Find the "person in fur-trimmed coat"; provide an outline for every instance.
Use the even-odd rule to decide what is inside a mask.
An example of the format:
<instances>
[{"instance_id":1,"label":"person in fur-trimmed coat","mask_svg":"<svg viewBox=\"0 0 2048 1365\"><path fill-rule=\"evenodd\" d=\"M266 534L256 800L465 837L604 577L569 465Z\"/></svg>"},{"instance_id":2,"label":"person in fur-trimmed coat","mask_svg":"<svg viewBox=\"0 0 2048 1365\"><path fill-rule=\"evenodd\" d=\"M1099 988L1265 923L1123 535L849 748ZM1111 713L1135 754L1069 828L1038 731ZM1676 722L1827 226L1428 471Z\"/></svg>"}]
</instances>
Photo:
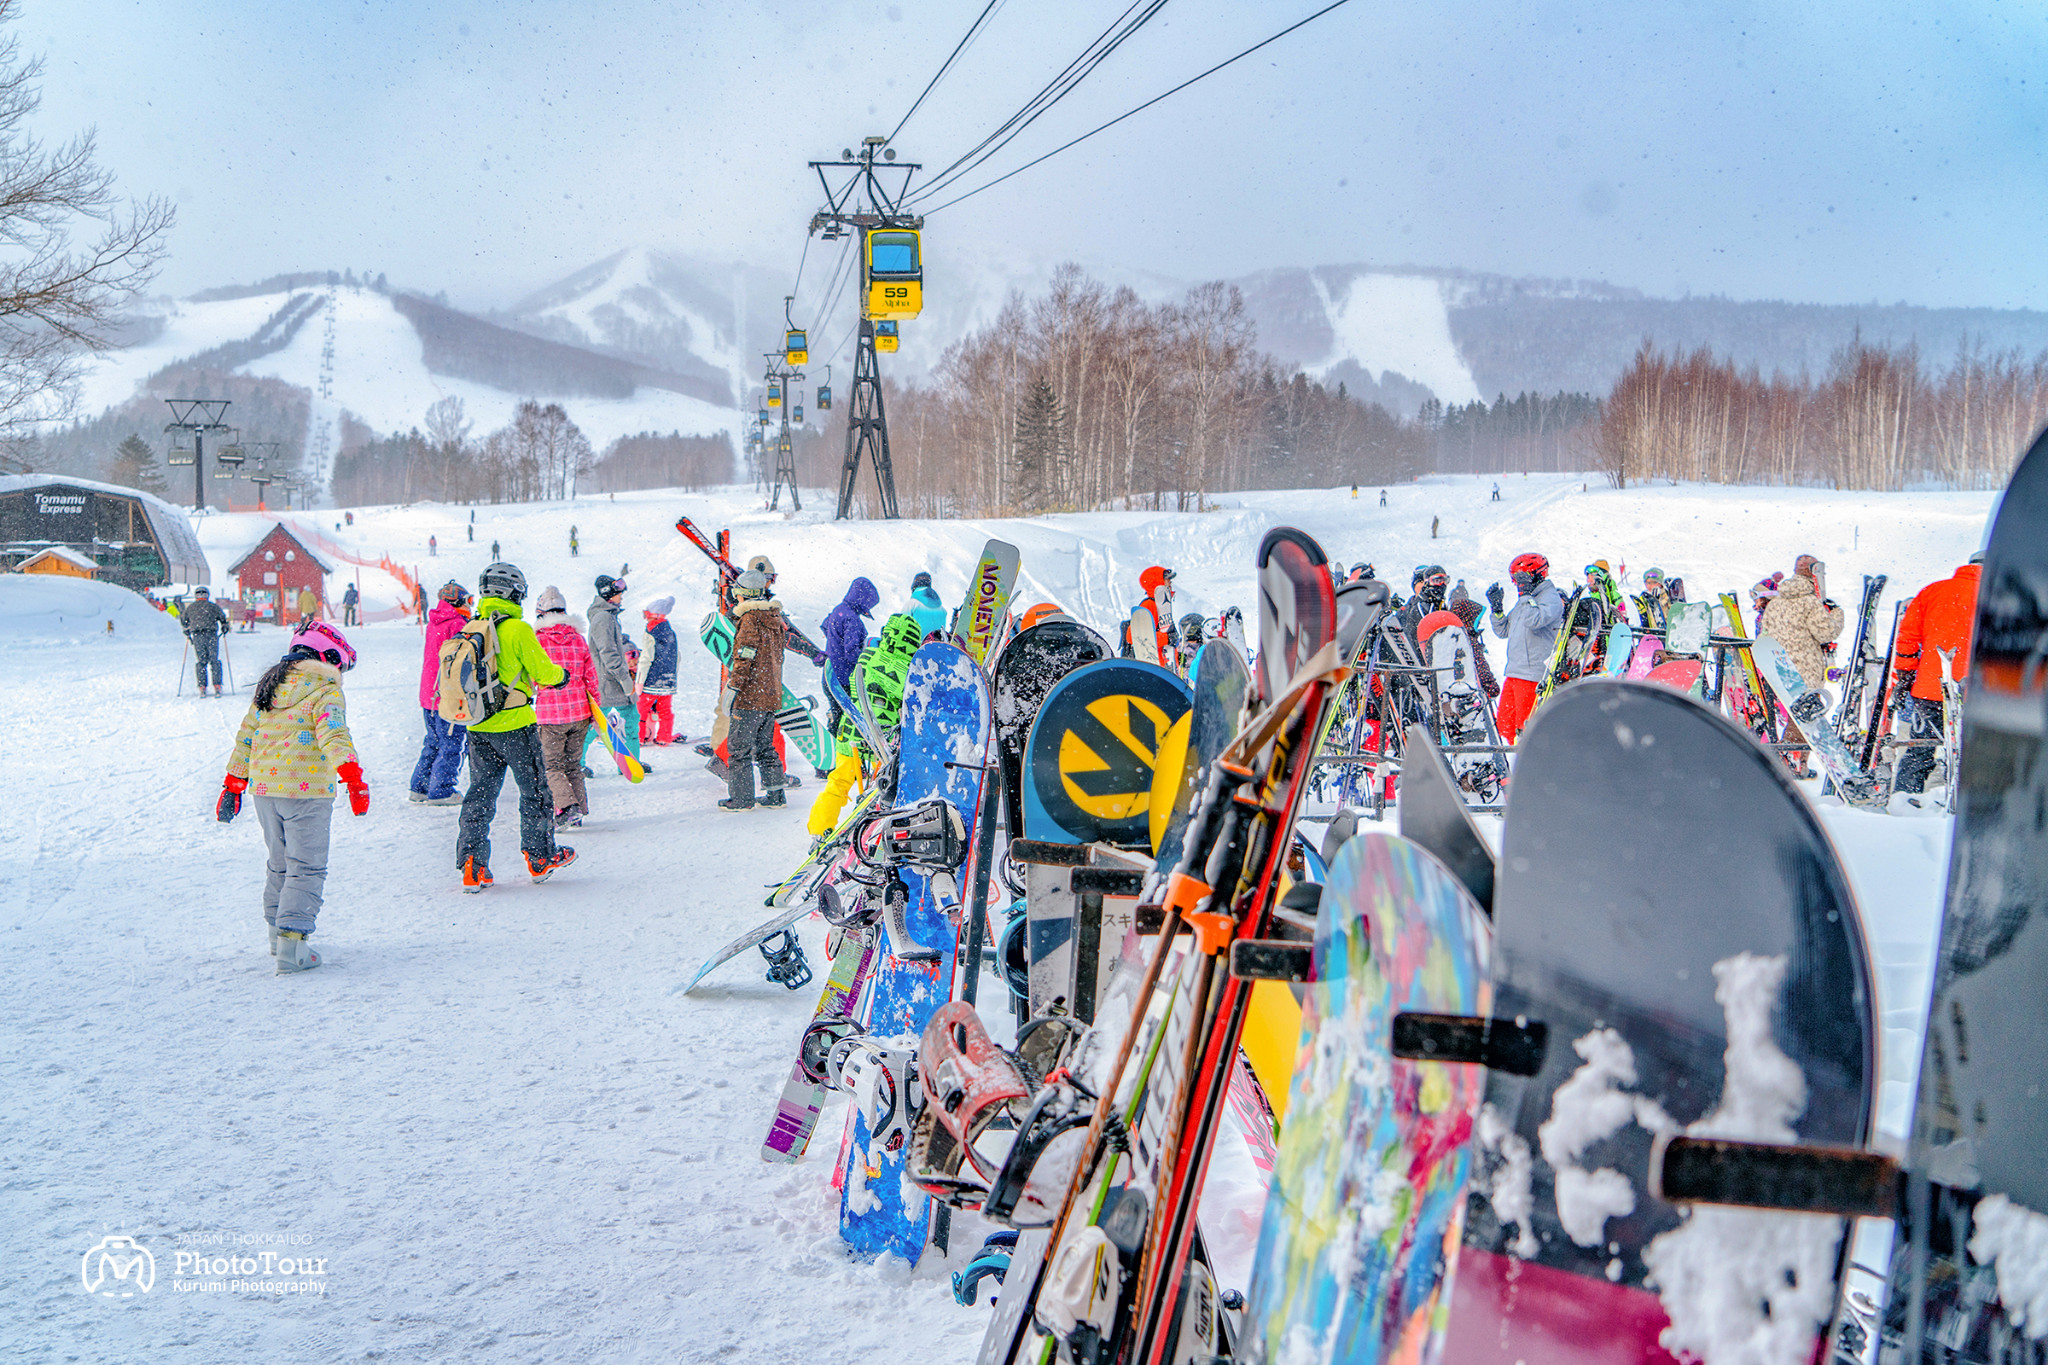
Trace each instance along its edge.
<instances>
[{"instance_id":1,"label":"person in fur-trimmed coat","mask_svg":"<svg viewBox=\"0 0 2048 1365\"><path fill-rule=\"evenodd\" d=\"M767 575L751 569L736 579L736 627L723 709L732 717L729 732L728 797L717 804L726 811L745 811L756 806L754 768L758 762L761 770L761 806L771 808L786 806L784 769L773 742L775 718L782 694L782 656L786 646L793 649L779 603L770 598Z\"/></svg>"},{"instance_id":2,"label":"person in fur-trimmed coat","mask_svg":"<svg viewBox=\"0 0 2048 1365\"><path fill-rule=\"evenodd\" d=\"M1819 690L1826 684L1827 649L1842 633L1846 624L1846 612L1825 596L1823 564L1812 555L1800 555L1792 575L1786 578L1765 608L1760 629L1781 644L1809 687Z\"/></svg>"}]
</instances>

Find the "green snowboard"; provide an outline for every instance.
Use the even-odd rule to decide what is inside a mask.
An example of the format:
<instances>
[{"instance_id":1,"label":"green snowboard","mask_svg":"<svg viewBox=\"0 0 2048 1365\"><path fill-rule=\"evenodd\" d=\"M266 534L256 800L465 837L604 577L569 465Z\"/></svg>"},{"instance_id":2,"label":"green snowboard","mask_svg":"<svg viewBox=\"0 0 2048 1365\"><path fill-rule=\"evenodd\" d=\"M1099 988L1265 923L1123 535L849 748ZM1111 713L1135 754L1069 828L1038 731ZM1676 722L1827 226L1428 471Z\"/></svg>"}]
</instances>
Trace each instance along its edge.
<instances>
[{"instance_id":1,"label":"green snowboard","mask_svg":"<svg viewBox=\"0 0 2048 1365\"><path fill-rule=\"evenodd\" d=\"M825 724L814 712L815 700L809 697L797 697L785 683L781 695L781 705L776 714L776 723L792 746L809 760L814 770L821 774L828 773L836 762L836 745ZM700 627L700 639L722 666L729 668L735 628L734 623L721 613L715 611L707 615Z\"/></svg>"}]
</instances>

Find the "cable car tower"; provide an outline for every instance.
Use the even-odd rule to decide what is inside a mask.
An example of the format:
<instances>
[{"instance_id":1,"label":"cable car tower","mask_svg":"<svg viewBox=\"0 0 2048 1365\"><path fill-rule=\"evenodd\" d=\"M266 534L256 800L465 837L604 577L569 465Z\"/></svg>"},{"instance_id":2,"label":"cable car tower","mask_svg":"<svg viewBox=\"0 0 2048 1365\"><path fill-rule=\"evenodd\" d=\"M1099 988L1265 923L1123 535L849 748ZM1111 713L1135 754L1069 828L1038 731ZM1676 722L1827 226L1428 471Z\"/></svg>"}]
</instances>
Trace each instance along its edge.
<instances>
[{"instance_id":1,"label":"cable car tower","mask_svg":"<svg viewBox=\"0 0 2048 1365\"><path fill-rule=\"evenodd\" d=\"M841 474L836 517L841 520L850 515L856 481L864 459L874 467L883 518L899 518L876 350L874 324L918 317L922 302L921 216L904 212L902 202L919 163L898 163L883 137L864 138L858 155L849 148L838 162L811 162L826 193L826 206L813 216L809 231L828 241L860 233L861 303L849 412L846 455ZM850 172L836 190L830 172ZM901 180L888 185L893 172L901 172Z\"/></svg>"},{"instance_id":2,"label":"cable car tower","mask_svg":"<svg viewBox=\"0 0 2048 1365\"><path fill-rule=\"evenodd\" d=\"M771 409L780 408L779 434L776 440L776 460L768 509L776 510L785 483L791 495L793 510L802 511L794 463L790 413L795 399L793 385L806 379L804 373L790 365L786 350L763 353L767 362L764 375L769 407L761 410L764 432Z\"/></svg>"}]
</instances>

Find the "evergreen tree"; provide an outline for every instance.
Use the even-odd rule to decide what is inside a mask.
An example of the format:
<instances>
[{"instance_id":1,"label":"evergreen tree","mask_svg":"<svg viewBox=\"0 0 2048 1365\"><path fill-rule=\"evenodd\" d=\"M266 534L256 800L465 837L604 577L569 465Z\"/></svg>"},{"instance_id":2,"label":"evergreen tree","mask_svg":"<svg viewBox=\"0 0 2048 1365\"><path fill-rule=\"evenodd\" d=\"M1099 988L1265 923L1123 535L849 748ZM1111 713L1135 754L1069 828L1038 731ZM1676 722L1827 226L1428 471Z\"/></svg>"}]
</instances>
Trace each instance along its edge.
<instances>
[{"instance_id":1,"label":"evergreen tree","mask_svg":"<svg viewBox=\"0 0 2048 1365\"><path fill-rule=\"evenodd\" d=\"M1066 458L1066 421L1063 403L1047 378L1040 376L1034 380L1018 411L1013 444L1012 502L1023 510L1038 510L1047 506L1057 495L1059 475Z\"/></svg>"},{"instance_id":2,"label":"evergreen tree","mask_svg":"<svg viewBox=\"0 0 2048 1365\"><path fill-rule=\"evenodd\" d=\"M137 434L131 433L116 447L111 468L112 482L162 496L165 491L165 484L155 450Z\"/></svg>"}]
</instances>

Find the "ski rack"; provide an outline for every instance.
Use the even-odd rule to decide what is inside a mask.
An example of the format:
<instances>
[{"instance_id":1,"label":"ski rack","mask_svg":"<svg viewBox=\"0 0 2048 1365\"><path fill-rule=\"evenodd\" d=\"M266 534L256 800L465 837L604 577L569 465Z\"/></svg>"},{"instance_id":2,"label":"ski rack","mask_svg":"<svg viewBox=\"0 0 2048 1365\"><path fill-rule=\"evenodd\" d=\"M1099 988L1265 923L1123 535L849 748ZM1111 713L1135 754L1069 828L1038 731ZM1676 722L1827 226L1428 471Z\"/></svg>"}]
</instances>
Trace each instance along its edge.
<instances>
[{"instance_id":1,"label":"ski rack","mask_svg":"<svg viewBox=\"0 0 2048 1365\"><path fill-rule=\"evenodd\" d=\"M1363 765L1374 769L1374 776L1394 776L1397 780L1403 767L1399 754L1390 755L1386 747L1389 725L1383 716L1376 733L1377 749L1318 753L1311 766L1338 765ZM1442 700L1436 681L1439 670L1431 666L1384 663L1362 668L1354 675L1354 682L1363 683L1376 673L1418 676L1424 680L1413 684L1427 693L1433 715L1441 716ZM1474 744L1449 745L1436 744L1438 751L1444 754L1486 753L1497 758L1517 752L1514 745ZM1384 819L1385 801L1380 784L1375 781L1369 806L1372 820ZM1505 802L1488 803L1467 801L1466 808L1476 814L1497 814L1505 811ZM1467 793L1460 786L1461 797Z\"/></svg>"}]
</instances>

